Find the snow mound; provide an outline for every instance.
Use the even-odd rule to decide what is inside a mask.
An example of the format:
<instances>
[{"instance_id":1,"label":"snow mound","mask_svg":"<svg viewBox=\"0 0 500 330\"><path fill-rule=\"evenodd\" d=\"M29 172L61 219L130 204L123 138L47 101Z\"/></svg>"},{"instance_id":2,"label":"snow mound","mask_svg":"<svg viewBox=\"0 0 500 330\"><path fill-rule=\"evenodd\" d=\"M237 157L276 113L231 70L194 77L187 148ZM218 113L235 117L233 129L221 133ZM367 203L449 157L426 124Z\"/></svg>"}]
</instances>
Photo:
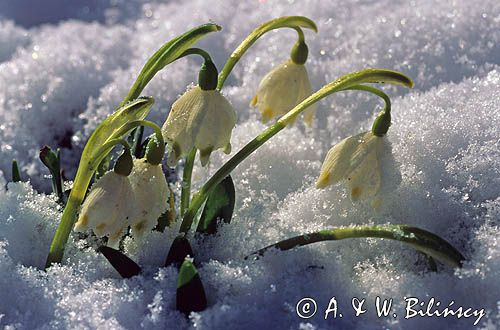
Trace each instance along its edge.
<instances>
[{"instance_id":1,"label":"snow mound","mask_svg":"<svg viewBox=\"0 0 500 330\"><path fill-rule=\"evenodd\" d=\"M332 3L324 1L272 2L185 1L181 4L138 1L104 1L89 10L101 23L57 18L58 25L44 25L26 29L21 21L0 20L0 204L0 324L6 328L207 329L331 329L371 329L390 328L413 329L471 329L474 319L416 317L404 320L405 297L435 298L443 304L486 309L478 329L499 329L500 255L500 130L500 5L498 1L412 2L396 1ZM50 183L36 153L45 144L62 148L63 168L71 179L86 140L98 123L120 103L145 61L164 42L194 26L212 20L224 26L224 31L208 36L197 45L210 51L219 69L237 44L255 27L268 19L288 14L308 16L318 23L319 33L305 32L311 54L308 68L314 89L342 74L367 67L385 67L403 71L415 79L415 90L384 87L393 100L393 124L387 136L395 159L383 165L398 185L384 194L378 211L365 202L352 204L343 183L320 191L313 187L326 151L342 139L369 129L380 102L358 91L331 96L320 103L312 130L300 124L284 129L233 171L237 199L232 224L222 226L216 236L193 238L194 256L208 297L208 308L187 318L175 310L176 269L162 267L169 247L178 230L178 223L164 233L152 232L141 242L126 238L124 251L144 268L141 275L124 281L94 248L96 244L75 234L70 238L63 266L52 267L47 273L40 271L62 211L53 196L36 191L47 191ZM460 271L439 265L438 272L428 272L426 258L395 241L363 239L321 243L284 252L270 251L258 260L244 260L244 256L260 248L292 236L329 227L389 223L404 223L422 228L445 238L468 259ZM266 127L249 104L264 73L285 60L296 35L292 30L267 34L240 60L223 91L236 108L239 119L232 136L233 154ZM175 99L196 78L201 59L183 59L158 74L143 93L157 99L149 117L161 125ZM201 168L197 159L192 179L197 188L230 157L215 151L207 168ZM310 319L300 319L294 310L298 301L306 296L316 299L319 313ZM395 299L393 309L399 317L377 318L373 305L376 297ZM31 178L31 183L9 183L12 158L20 163L23 179ZM344 317L324 320L324 311L334 295ZM350 306L352 297L366 298L368 313L356 318ZM73 13L78 4L61 10L74 18L83 18ZM11 7L5 16L16 20Z\"/></svg>"}]
</instances>

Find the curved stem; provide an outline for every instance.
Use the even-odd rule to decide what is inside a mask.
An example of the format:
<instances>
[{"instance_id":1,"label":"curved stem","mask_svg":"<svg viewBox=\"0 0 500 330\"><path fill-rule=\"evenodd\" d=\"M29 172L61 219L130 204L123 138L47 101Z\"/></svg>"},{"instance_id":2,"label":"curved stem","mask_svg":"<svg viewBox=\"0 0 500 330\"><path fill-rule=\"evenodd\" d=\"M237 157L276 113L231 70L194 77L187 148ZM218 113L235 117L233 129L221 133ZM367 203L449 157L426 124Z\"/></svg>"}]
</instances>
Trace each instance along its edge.
<instances>
[{"instance_id":1,"label":"curved stem","mask_svg":"<svg viewBox=\"0 0 500 330\"><path fill-rule=\"evenodd\" d=\"M383 69L367 69L347 74L335 80L324 86L319 90L307 98L279 119L278 122L284 124L285 126L293 122L295 118L305 109L321 99L333 93L343 90L347 90L361 84L368 83L387 83L404 86L409 88L413 88L413 81L408 77L403 74L396 71Z\"/></svg>"},{"instance_id":2,"label":"curved stem","mask_svg":"<svg viewBox=\"0 0 500 330\"><path fill-rule=\"evenodd\" d=\"M299 44L301 41L302 43L305 42L305 37L303 32L301 28L299 27L294 27L294 28L296 31L298 35L298 40Z\"/></svg>"},{"instance_id":3,"label":"curved stem","mask_svg":"<svg viewBox=\"0 0 500 330\"><path fill-rule=\"evenodd\" d=\"M317 32L316 24L311 20L302 16L285 16L266 22L254 30L234 51L220 72L218 79L217 90L221 90L225 81L235 65L249 48L262 36L266 33L272 30L285 27L297 29L300 41L301 36L297 28L300 27L312 29L313 31Z\"/></svg>"},{"instance_id":4,"label":"curved stem","mask_svg":"<svg viewBox=\"0 0 500 330\"><path fill-rule=\"evenodd\" d=\"M145 120L135 120L123 125L117 133L122 135L135 128L138 126L146 126L151 127L154 131L157 138L160 143L164 143L163 136L161 130L161 128L153 122Z\"/></svg>"},{"instance_id":5,"label":"curved stem","mask_svg":"<svg viewBox=\"0 0 500 330\"><path fill-rule=\"evenodd\" d=\"M391 111L391 102L389 97L387 94L380 90L371 86L365 85L358 85L347 88L342 90L354 90L365 91L373 94L377 96L378 96L384 100L385 104L383 111L385 113L390 113Z\"/></svg>"},{"instance_id":6,"label":"curved stem","mask_svg":"<svg viewBox=\"0 0 500 330\"><path fill-rule=\"evenodd\" d=\"M186 50L185 50L181 55L176 58L176 60L191 55L197 55L201 56L204 60L205 62L210 61L208 62L212 62L212 60L210 56L207 52L202 49L198 48L190 48Z\"/></svg>"},{"instance_id":7,"label":"curved stem","mask_svg":"<svg viewBox=\"0 0 500 330\"><path fill-rule=\"evenodd\" d=\"M361 226L341 228L334 228L298 236L293 237L268 246L255 252L250 255L262 255L268 250L272 248L276 248L280 250L289 250L297 247L319 242L352 238L384 238L399 241L408 244L426 255L452 267L461 267L462 262L465 260L464 256L450 244L439 236L425 230L419 228L406 225L377 225L373 226Z\"/></svg>"},{"instance_id":8,"label":"curved stem","mask_svg":"<svg viewBox=\"0 0 500 330\"><path fill-rule=\"evenodd\" d=\"M137 79L120 105L121 107L129 101L137 98L149 82L155 75L159 71L169 64L177 59L189 46L208 33L222 30L220 26L212 23L208 23L197 27L171 40L165 44L146 62Z\"/></svg>"},{"instance_id":9,"label":"curved stem","mask_svg":"<svg viewBox=\"0 0 500 330\"><path fill-rule=\"evenodd\" d=\"M239 151L212 176L193 197L191 204L188 210L184 215L182 223L180 228L180 232L187 233L190 229L196 214L212 189L236 168L236 166L272 137L292 122L294 118L311 105L332 93L349 89L359 88L358 84L365 83L388 83L410 87L414 86L412 80L406 76L396 71L381 69L366 69L343 76L331 82L307 98L283 116L273 125L268 128L252 140Z\"/></svg>"},{"instance_id":10,"label":"curved stem","mask_svg":"<svg viewBox=\"0 0 500 330\"><path fill-rule=\"evenodd\" d=\"M110 140L103 145L98 149L97 154L108 153L110 152L105 152L111 149L115 146L119 144L121 144L124 148L129 149L130 149L130 147L129 143L122 139L117 139L119 138Z\"/></svg>"},{"instance_id":11,"label":"curved stem","mask_svg":"<svg viewBox=\"0 0 500 330\"><path fill-rule=\"evenodd\" d=\"M185 212L189 207L190 199L191 184L192 172L194 164L197 148L193 148L190 152L186 158L183 171L183 178L181 190L181 216L183 216Z\"/></svg>"}]
</instances>

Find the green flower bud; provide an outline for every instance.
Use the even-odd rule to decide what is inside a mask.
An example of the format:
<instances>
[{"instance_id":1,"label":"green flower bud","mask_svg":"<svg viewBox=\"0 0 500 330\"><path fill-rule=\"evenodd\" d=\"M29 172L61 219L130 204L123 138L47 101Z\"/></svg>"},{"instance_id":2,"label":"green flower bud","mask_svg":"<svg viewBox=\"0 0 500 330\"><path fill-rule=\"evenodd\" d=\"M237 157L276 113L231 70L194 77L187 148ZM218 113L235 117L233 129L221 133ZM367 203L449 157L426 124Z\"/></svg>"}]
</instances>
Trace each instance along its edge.
<instances>
[{"instance_id":1,"label":"green flower bud","mask_svg":"<svg viewBox=\"0 0 500 330\"><path fill-rule=\"evenodd\" d=\"M388 131L389 128L391 124L391 116L389 111L381 111L377 116L372 126L372 133L376 136L381 137L385 135Z\"/></svg>"},{"instance_id":2,"label":"green flower bud","mask_svg":"<svg viewBox=\"0 0 500 330\"><path fill-rule=\"evenodd\" d=\"M206 60L200 69L198 83L202 90L215 90L217 86L218 78L218 72L216 67L212 61Z\"/></svg>"},{"instance_id":3,"label":"green flower bud","mask_svg":"<svg viewBox=\"0 0 500 330\"><path fill-rule=\"evenodd\" d=\"M149 164L156 165L160 164L163 159L165 152L165 145L163 141L159 141L155 134L151 138L147 145L146 150L146 158Z\"/></svg>"},{"instance_id":4,"label":"green flower bud","mask_svg":"<svg viewBox=\"0 0 500 330\"><path fill-rule=\"evenodd\" d=\"M303 64L307 61L308 55L308 48L305 42L298 40L294 45L291 51L290 57L292 61L296 64Z\"/></svg>"},{"instance_id":5,"label":"green flower bud","mask_svg":"<svg viewBox=\"0 0 500 330\"><path fill-rule=\"evenodd\" d=\"M131 173L133 166L133 161L131 153L129 149L125 148L124 152L120 156L116 162L114 167L114 171L115 173L123 176L127 176Z\"/></svg>"}]
</instances>

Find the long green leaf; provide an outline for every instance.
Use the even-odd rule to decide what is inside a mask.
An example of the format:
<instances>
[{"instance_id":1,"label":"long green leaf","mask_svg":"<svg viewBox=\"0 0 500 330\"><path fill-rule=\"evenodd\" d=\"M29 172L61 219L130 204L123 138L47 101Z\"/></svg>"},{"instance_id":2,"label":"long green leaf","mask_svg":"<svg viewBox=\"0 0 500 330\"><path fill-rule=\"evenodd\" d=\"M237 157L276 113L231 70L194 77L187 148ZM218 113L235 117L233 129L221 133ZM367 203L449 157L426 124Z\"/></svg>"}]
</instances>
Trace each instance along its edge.
<instances>
[{"instance_id":1,"label":"long green leaf","mask_svg":"<svg viewBox=\"0 0 500 330\"><path fill-rule=\"evenodd\" d=\"M141 92L155 75L168 64L174 61L187 49L200 38L209 33L219 31L222 29L219 25L211 23L201 25L171 40L165 44L146 62L137 79L131 88L128 94L122 102L121 105L140 96Z\"/></svg>"},{"instance_id":2,"label":"long green leaf","mask_svg":"<svg viewBox=\"0 0 500 330\"><path fill-rule=\"evenodd\" d=\"M290 238L263 248L250 255L262 255L268 250L272 248L276 248L280 250L289 250L296 247L324 241L340 240L350 238L384 238L398 241L409 245L432 258L452 267L461 267L462 262L465 260L464 256L449 243L440 237L428 231L419 228L406 225L378 225L374 226L360 226L329 229Z\"/></svg>"},{"instance_id":3,"label":"long green leaf","mask_svg":"<svg viewBox=\"0 0 500 330\"><path fill-rule=\"evenodd\" d=\"M213 234L217 231L217 219L221 219L226 223L230 223L235 205L235 189L233 181L230 175L229 175L216 186L209 195L206 202L198 224L197 231L202 233Z\"/></svg>"}]
</instances>

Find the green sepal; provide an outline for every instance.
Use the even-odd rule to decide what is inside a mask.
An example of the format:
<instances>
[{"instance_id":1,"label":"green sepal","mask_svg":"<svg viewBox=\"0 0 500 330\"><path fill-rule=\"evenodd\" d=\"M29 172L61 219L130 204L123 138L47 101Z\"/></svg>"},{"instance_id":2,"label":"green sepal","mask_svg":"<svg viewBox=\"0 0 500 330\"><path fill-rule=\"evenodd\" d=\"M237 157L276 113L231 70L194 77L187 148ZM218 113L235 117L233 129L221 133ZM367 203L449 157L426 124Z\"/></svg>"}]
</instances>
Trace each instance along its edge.
<instances>
[{"instance_id":1,"label":"green sepal","mask_svg":"<svg viewBox=\"0 0 500 330\"><path fill-rule=\"evenodd\" d=\"M223 220L226 223L230 223L234 209L235 201L235 189L233 181L230 175L229 175L214 188L209 195L206 202L198 224L197 231L202 233L213 234L217 231L217 219Z\"/></svg>"},{"instance_id":2,"label":"green sepal","mask_svg":"<svg viewBox=\"0 0 500 330\"><path fill-rule=\"evenodd\" d=\"M194 311L195 312L203 311L207 306L207 301L205 291L199 275L197 269L189 259L185 259L180 268L177 284L176 303L177 310L187 315Z\"/></svg>"}]
</instances>

